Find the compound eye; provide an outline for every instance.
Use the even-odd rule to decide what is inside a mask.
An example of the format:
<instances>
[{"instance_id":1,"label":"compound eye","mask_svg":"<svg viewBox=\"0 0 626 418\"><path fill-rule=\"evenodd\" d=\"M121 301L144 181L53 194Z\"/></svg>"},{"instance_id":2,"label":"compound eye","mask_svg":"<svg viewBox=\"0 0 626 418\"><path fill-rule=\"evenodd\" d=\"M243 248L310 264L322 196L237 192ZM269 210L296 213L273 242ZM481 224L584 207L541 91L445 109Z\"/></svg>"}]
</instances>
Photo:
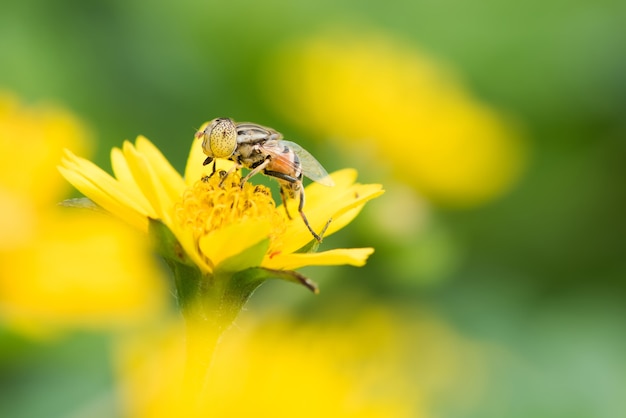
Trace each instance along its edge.
<instances>
[{"instance_id":1,"label":"compound eye","mask_svg":"<svg viewBox=\"0 0 626 418\"><path fill-rule=\"evenodd\" d=\"M205 134L205 139L203 143L203 148L208 156L207 148L210 148L211 156L218 158L227 158L231 156L235 150L237 145L237 131L236 126L233 120L229 118L219 118L214 120L208 128Z\"/></svg>"}]
</instances>

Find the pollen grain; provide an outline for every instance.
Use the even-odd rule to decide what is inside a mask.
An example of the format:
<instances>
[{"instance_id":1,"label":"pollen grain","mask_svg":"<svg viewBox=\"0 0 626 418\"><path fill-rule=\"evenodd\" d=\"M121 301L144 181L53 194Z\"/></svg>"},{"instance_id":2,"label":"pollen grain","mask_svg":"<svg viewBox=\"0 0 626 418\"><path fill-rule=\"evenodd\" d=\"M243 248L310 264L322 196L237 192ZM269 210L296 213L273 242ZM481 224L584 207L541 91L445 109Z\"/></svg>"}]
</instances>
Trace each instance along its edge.
<instances>
[{"instance_id":1,"label":"pollen grain","mask_svg":"<svg viewBox=\"0 0 626 418\"><path fill-rule=\"evenodd\" d=\"M184 192L181 200L175 206L176 221L183 229L191 229L195 238L199 238L223 227L250 219L270 219L273 225L281 224L281 218L269 189L261 185L253 185L247 182L240 186L241 178L238 172L234 172L224 179L222 171L208 177L204 177Z\"/></svg>"}]
</instances>

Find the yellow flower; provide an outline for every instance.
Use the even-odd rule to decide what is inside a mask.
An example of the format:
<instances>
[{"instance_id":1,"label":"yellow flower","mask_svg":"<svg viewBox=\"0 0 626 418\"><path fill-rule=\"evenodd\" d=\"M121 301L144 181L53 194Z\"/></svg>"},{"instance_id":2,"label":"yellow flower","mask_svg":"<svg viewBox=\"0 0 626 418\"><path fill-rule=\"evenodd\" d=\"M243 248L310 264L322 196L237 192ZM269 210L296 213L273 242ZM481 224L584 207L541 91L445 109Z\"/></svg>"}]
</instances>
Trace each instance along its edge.
<instances>
[{"instance_id":1,"label":"yellow flower","mask_svg":"<svg viewBox=\"0 0 626 418\"><path fill-rule=\"evenodd\" d=\"M436 204L458 207L481 205L508 191L519 176L525 162L524 144L509 122L493 109L477 100L446 68L412 46L402 44L381 33L331 31L312 38L295 42L281 49L266 65L265 85L272 94L265 95L286 118L319 136L337 139L344 143L351 154L362 152L375 155L376 162L390 168L395 175L410 184Z\"/></svg>"},{"instance_id":2,"label":"yellow flower","mask_svg":"<svg viewBox=\"0 0 626 418\"><path fill-rule=\"evenodd\" d=\"M443 405L452 405L452 410L468 415L493 394L489 390L496 381L491 369L494 359L511 358L505 347L469 339L433 312L380 305L372 301L366 307L348 304L350 315L333 315L333 321L298 320L279 314L270 314L260 318L249 314L243 314L237 325L225 333L215 355L207 385L207 397L201 411L185 401L185 393L190 389L181 385L184 356L184 326L171 323L145 334L133 334L117 341L114 356L124 415L135 418L151 418L176 416L195 417L331 417L392 418L437 416ZM347 308L343 301L341 313Z\"/></svg>"},{"instance_id":3,"label":"yellow flower","mask_svg":"<svg viewBox=\"0 0 626 418\"><path fill-rule=\"evenodd\" d=\"M0 175L2 190L6 195L10 194L17 199L26 200L37 207L49 205L65 193L69 187L56 172L55 168L65 148L69 147L85 153L89 151L88 133L85 128L75 116L60 108L49 105L23 106L16 97L0 91L0 151Z\"/></svg>"},{"instance_id":4,"label":"yellow flower","mask_svg":"<svg viewBox=\"0 0 626 418\"><path fill-rule=\"evenodd\" d=\"M404 334L408 328L397 317L392 319L376 313L357 317L348 324L337 325L300 323L282 318L265 318L261 323L244 320L225 334L215 355L207 385L206 397L200 410L186 401L185 392L190 389L180 385L184 359L184 328L179 324L169 325L150 335L135 336L119 341L115 357L125 416L137 418L151 418L176 416L195 417L213 416L218 417L313 417L394 418L427 416L424 410L423 391L411 386L408 374L404 374L408 356L400 358L410 341Z\"/></svg>"},{"instance_id":5,"label":"yellow flower","mask_svg":"<svg viewBox=\"0 0 626 418\"><path fill-rule=\"evenodd\" d=\"M60 169L65 178L79 190L103 208L144 231L148 231L150 219L160 220L176 238L184 254L177 254L181 261L187 256L204 274L213 274L222 270L237 271L257 266L273 270L290 270L309 265L331 265L346 264L361 266L372 252L372 248L338 249L319 252L297 252L311 241L312 237L300 218L287 219L282 207L276 207L268 188L248 183L239 188L239 174L235 173L220 186L220 175L210 176L210 168L202 165L204 159L199 141L193 143L183 179L155 146L145 137L139 136L134 144L126 141L121 149L114 148L111 154L114 178L90 162L68 151ZM313 184L306 188L307 201L305 211L313 230L321 231L330 219L325 237L342 228L354 218L366 202L382 193L381 185L363 185L354 183L357 172L347 169L333 174L334 188ZM218 169L228 168L232 162L219 160ZM236 257L251 249L255 249L248 259Z\"/></svg>"},{"instance_id":6,"label":"yellow flower","mask_svg":"<svg viewBox=\"0 0 626 418\"><path fill-rule=\"evenodd\" d=\"M50 330L52 326L97 326L124 325L150 316L163 307L165 290L158 270L153 263L145 241L134 231L107 216L91 211L71 211L58 205L67 186L55 168L64 148L70 146L84 151L87 147L85 130L80 122L66 111L48 106L26 107L10 95L0 95L0 231L0 315L5 322L20 331L37 334Z\"/></svg>"},{"instance_id":7,"label":"yellow flower","mask_svg":"<svg viewBox=\"0 0 626 418\"><path fill-rule=\"evenodd\" d=\"M58 327L75 326L85 327L126 326L141 320L148 320L165 307L166 298L165 281L150 256L148 245L137 232L109 217L94 213L61 213L56 209L44 214L39 212L35 232L27 242L3 252L0 256L2 261L0 285L0 314L24 331L37 332L37 324L53 325Z\"/></svg>"},{"instance_id":8,"label":"yellow flower","mask_svg":"<svg viewBox=\"0 0 626 418\"><path fill-rule=\"evenodd\" d=\"M313 237L300 218L289 220L282 207L276 207L268 188L247 182L240 187L241 176L236 172L227 177L222 169L231 166L232 162L220 161L216 172L202 164L204 160L200 142L193 142L184 178L180 176L153 144L141 135L134 145L126 141L121 149L112 149L114 178L90 162L68 151L60 169L67 180L97 204L156 238L157 249L171 268L174 276L178 302L186 322L185 339L187 349L185 375L185 403L194 404L206 398L206 381L213 351L221 335L230 325L254 290L265 280L275 278L295 282L317 291L315 284L292 270L307 265L328 265L347 264L361 266L372 252L372 248L336 249L315 253L316 245L310 245ZM355 170L343 170L332 174L335 187L323 189L321 185L314 184L306 188L308 200L305 208L311 228L329 235L350 223L366 202L382 193L381 186L355 184Z\"/></svg>"}]
</instances>

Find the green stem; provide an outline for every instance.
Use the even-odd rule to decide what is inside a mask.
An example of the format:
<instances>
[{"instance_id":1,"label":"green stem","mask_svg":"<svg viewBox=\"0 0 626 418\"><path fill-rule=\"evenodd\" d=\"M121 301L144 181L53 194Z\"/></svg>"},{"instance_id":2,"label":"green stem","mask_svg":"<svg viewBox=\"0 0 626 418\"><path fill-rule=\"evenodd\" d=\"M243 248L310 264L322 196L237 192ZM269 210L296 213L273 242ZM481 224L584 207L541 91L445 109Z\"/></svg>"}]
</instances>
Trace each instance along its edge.
<instances>
[{"instance_id":1,"label":"green stem","mask_svg":"<svg viewBox=\"0 0 626 418\"><path fill-rule=\"evenodd\" d=\"M269 240L264 240L235 256L223 261L212 274L203 273L187 255L176 238L164 224L157 220L150 220L150 234L153 238L158 252L168 264L173 272L179 306L186 324L186 354L185 379L182 389L183 401L188 405L195 405L199 408L204 408L209 397L210 369L214 352L221 336L231 325L255 289L264 281L270 278L276 278L300 284L317 293L317 285L295 271L271 270L259 266L269 246Z\"/></svg>"},{"instance_id":2,"label":"green stem","mask_svg":"<svg viewBox=\"0 0 626 418\"><path fill-rule=\"evenodd\" d=\"M211 321L200 321L195 317L190 317L188 312L184 313L186 322L186 356L183 387L182 387L185 392L186 404L191 405L196 405L197 408L202 408L206 403L209 398L210 378L210 372L213 356L221 334L220 327L215 326Z\"/></svg>"},{"instance_id":3,"label":"green stem","mask_svg":"<svg viewBox=\"0 0 626 418\"><path fill-rule=\"evenodd\" d=\"M209 397L210 369L214 352L221 336L231 325L254 290L262 282L255 280L238 280L237 273L230 273L202 274L197 267L169 260L174 275L179 305L186 324L186 355L185 378L183 385L185 392L185 401L194 403L200 408L204 407L206 401Z\"/></svg>"},{"instance_id":4,"label":"green stem","mask_svg":"<svg viewBox=\"0 0 626 418\"><path fill-rule=\"evenodd\" d=\"M196 267L169 260L174 276L178 303L185 322L186 330L186 355L183 387L186 399L199 405L206 398L205 393L208 386L209 373L213 355L221 334L229 325L220 313L221 308L219 287L216 287L214 277L210 275L204 275Z\"/></svg>"}]
</instances>

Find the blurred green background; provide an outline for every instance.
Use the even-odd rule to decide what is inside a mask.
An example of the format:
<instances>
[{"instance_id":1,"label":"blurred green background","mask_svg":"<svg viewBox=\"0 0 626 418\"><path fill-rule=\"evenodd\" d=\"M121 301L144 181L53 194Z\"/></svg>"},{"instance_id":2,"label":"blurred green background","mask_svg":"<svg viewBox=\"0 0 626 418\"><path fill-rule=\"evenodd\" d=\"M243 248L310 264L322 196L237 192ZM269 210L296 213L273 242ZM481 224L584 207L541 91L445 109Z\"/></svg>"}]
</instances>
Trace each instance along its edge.
<instances>
[{"instance_id":1,"label":"blurred green background","mask_svg":"<svg viewBox=\"0 0 626 418\"><path fill-rule=\"evenodd\" d=\"M423 225L401 240L376 221L387 195L371 203L353 225L327 241L333 246L375 246L376 254L364 268L308 268L305 273L320 283L323 293L315 298L283 283L268 283L253 297L246 314L276 311L297 315L304 321L324 322L354 315L372 305L402 307L407 318L428 310L465 339L500 348L509 354L487 361L484 395L470 405L456 402L455 394L443 392L430 402L433 417L626 417L626 281L626 111L626 3L615 0L496 1L478 0L371 2L321 0L316 2L259 1L152 1L4 0L0 5L0 89L11 91L32 102L49 101L67 107L87 123L97 144L96 163L109 169L109 149L139 134L147 135L182 172L192 136L202 122L221 115L273 126L317 155L329 172L349 165L358 169L361 181L390 183L402 190L402 178L395 178L350 153L350 143L340 152L328 138L318 138L276 109L266 82L268 61L288 42L312 37L330 27L381 32L423 51L452 70L476 99L514 121L528 147L528 161L518 181L503 195L477 206L455 209L420 200L429 212ZM88 409L77 411L74 406L107 391L113 379L107 367L107 336L77 333L45 347L6 333L0 352L0 417L51 417L90 416Z\"/></svg>"}]
</instances>

